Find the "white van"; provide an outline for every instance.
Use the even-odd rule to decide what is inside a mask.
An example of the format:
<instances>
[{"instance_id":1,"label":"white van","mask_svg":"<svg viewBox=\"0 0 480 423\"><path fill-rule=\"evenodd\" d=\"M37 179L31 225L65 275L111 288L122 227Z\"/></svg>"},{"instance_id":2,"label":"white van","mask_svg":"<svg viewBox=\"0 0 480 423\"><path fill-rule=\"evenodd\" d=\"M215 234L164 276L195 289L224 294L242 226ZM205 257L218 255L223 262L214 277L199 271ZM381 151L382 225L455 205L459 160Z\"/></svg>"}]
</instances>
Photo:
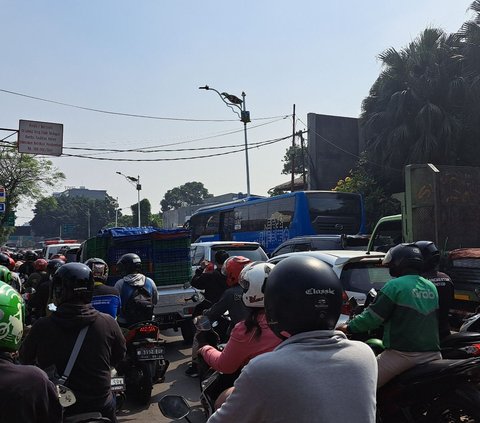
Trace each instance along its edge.
<instances>
[{"instance_id":1,"label":"white van","mask_svg":"<svg viewBox=\"0 0 480 423\"><path fill-rule=\"evenodd\" d=\"M58 244L51 244L44 247L42 251L43 257L48 260L54 255L59 253L59 252L63 247L76 248L80 247L81 243L60 243Z\"/></svg>"}]
</instances>

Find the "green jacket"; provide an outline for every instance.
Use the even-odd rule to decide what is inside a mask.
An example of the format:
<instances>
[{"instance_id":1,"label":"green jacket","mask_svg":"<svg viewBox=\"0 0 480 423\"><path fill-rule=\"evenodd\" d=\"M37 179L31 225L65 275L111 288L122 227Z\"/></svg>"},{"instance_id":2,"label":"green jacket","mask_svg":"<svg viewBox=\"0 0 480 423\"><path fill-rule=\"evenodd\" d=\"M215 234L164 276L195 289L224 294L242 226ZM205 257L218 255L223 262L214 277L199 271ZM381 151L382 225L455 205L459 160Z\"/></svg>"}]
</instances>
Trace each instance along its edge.
<instances>
[{"instance_id":1,"label":"green jacket","mask_svg":"<svg viewBox=\"0 0 480 423\"><path fill-rule=\"evenodd\" d=\"M353 333L367 332L384 324L384 332L383 341L385 348L408 352L417 352L436 351L440 350L439 342L437 314L438 310L438 294L435 286L429 280L417 275L407 275L388 281L380 292L375 302L348 323L348 329Z\"/></svg>"}]
</instances>

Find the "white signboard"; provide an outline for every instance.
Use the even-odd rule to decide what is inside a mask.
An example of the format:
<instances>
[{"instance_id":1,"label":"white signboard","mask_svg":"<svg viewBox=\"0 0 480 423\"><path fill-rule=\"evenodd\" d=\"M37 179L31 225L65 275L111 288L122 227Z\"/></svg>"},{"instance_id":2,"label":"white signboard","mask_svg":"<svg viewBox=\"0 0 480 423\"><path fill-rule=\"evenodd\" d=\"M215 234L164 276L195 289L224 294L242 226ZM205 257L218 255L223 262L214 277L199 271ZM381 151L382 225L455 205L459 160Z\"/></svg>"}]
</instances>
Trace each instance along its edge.
<instances>
[{"instance_id":1,"label":"white signboard","mask_svg":"<svg viewBox=\"0 0 480 423\"><path fill-rule=\"evenodd\" d=\"M33 121L23 120L19 120L18 147L18 152L21 153L59 156L62 154L63 140L63 125L55 123Z\"/></svg>"}]
</instances>

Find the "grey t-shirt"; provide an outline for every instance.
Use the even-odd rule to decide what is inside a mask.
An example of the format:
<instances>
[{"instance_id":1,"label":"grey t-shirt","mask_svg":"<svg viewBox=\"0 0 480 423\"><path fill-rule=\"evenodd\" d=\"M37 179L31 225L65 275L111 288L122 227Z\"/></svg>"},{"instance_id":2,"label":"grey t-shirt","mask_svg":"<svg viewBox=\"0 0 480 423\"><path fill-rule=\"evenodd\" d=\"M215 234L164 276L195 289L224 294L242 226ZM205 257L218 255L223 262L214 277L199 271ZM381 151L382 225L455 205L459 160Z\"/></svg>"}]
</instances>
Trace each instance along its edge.
<instances>
[{"instance_id":1,"label":"grey t-shirt","mask_svg":"<svg viewBox=\"0 0 480 423\"><path fill-rule=\"evenodd\" d=\"M376 403L377 363L372 350L364 343L348 340L343 333L336 331L313 331L295 335L280 344L274 351L260 355L245 366L235 384L235 390L219 410L210 417L208 423L232 422L279 423L334 423L350 421L368 423L375 423Z\"/></svg>"}]
</instances>

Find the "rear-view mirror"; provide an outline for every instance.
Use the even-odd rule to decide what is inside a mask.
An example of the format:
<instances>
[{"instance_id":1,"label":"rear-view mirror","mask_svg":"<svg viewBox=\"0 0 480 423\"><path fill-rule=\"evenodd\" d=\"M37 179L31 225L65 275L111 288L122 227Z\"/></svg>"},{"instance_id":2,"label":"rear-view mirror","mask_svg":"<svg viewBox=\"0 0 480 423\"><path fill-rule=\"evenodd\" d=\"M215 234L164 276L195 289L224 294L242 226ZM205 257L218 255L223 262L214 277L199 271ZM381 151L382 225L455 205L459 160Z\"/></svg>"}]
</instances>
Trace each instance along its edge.
<instances>
[{"instance_id":1,"label":"rear-view mirror","mask_svg":"<svg viewBox=\"0 0 480 423\"><path fill-rule=\"evenodd\" d=\"M164 395L158 403L159 408L162 414L166 417L175 420L179 420L186 417L190 412L191 408L187 402L182 396L174 395Z\"/></svg>"}]
</instances>

